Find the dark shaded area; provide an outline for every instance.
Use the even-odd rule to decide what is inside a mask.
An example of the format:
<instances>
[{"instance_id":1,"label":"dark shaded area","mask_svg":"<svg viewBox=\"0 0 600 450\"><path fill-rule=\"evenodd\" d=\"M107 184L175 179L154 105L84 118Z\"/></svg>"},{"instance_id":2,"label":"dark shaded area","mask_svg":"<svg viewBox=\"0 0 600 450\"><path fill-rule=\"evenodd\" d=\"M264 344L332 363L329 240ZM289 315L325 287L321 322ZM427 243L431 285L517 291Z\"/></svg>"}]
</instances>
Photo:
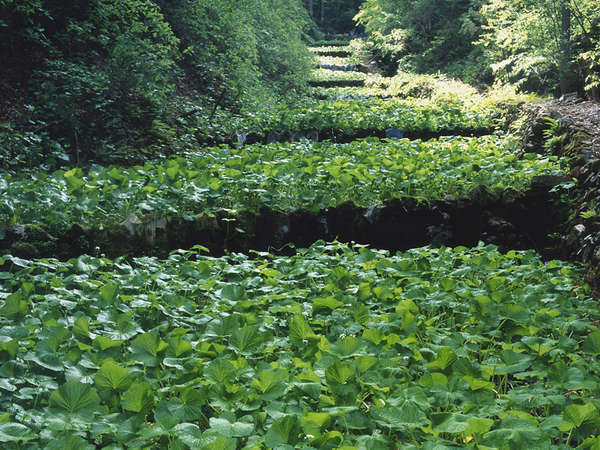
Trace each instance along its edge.
<instances>
[{"instance_id":1,"label":"dark shaded area","mask_svg":"<svg viewBox=\"0 0 600 450\"><path fill-rule=\"evenodd\" d=\"M309 81L309 85L313 87L328 87L326 88L335 87L364 87L364 80L356 79L347 79L345 80L313 80Z\"/></svg>"},{"instance_id":2,"label":"dark shaded area","mask_svg":"<svg viewBox=\"0 0 600 450\"><path fill-rule=\"evenodd\" d=\"M349 57L351 54L351 52L347 50L343 50L339 49L341 50L330 51L320 50L313 50L313 53L320 56L341 57Z\"/></svg>"},{"instance_id":3,"label":"dark shaded area","mask_svg":"<svg viewBox=\"0 0 600 450\"><path fill-rule=\"evenodd\" d=\"M248 145L255 144L267 144L277 142L291 142L306 139L318 141L322 141L329 140L338 143L348 143L358 139L369 137L373 137L381 139L388 138L388 134L385 129L377 129L359 128L347 133L341 130L329 129L301 131L292 131L270 132L263 134L252 133L245 136L244 144ZM443 129L436 131L425 131L421 130L413 131L406 131L402 130L403 137L412 140L418 139L423 141L450 135L454 136L475 137L483 136L491 134L494 130L491 128L481 128L467 129L463 128L461 129ZM236 145L237 141L232 141L227 143L231 145Z\"/></svg>"},{"instance_id":4,"label":"dark shaded area","mask_svg":"<svg viewBox=\"0 0 600 450\"><path fill-rule=\"evenodd\" d=\"M348 203L316 213L301 210L286 214L265 208L257 212L242 212L235 216L224 210L197 215L193 220L174 218L142 222L138 220L103 230L93 229L85 230L76 225L61 235L52 236L40 225L23 225L14 227L0 243L0 254L8 253L26 258L41 257L57 257L62 259L87 254L97 255L104 254L109 257L151 255L164 256L175 249L201 245L209 249L212 255L219 256L229 252L268 251L277 253L278 249L290 250L289 244L298 247L307 247L318 239L352 241L394 251L427 245L440 246L475 246L480 241L499 245L501 249L535 249L548 259L560 256L555 249L555 242L548 235L558 231L567 218L567 209L550 190L549 185L558 181L541 179L527 192L507 190L500 195L494 195L483 187L476 187L468 199L449 199L428 204L419 203L413 198L393 199L380 206L360 208Z\"/></svg>"}]
</instances>

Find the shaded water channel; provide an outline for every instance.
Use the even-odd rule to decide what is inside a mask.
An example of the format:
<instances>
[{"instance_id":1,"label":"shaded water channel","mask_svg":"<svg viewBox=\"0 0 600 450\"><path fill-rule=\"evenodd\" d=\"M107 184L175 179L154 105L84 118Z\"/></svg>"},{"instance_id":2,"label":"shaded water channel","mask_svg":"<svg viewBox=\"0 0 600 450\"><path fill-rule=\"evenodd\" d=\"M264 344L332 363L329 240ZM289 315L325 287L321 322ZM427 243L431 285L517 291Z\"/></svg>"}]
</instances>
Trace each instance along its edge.
<instances>
[{"instance_id":1,"label":"shaded water channel","mask_svg":"<svg viewBox=\"0 0 600 450\"><path fill-rule=\"evenodd\" d=\"M219 256L229 252L247 252L251 250L289 253L293 247L307 247L317 240L355 242L393 251L429 245L438 246L474 246L480 241L499 245L503 249L534 249L546 257L557 257L554 240L548 236L558 231L567 218L567 208L557 208L558 197L542 184L525 192L506 190L500 195L492 195L483 187L474 189L470 197L462 199L449 198L427 204L411 198L393 199L381 205L364 208L348 203L314 213L304 210L284 213L264 208L257 212L240 212L233 216L230 210L218 210L213 213L203 213L190 220L177 217L157 216L143 220L131 216L122 224L104 229L84 229L76 225L59 234L48 232L42 227L34 225L14 227L0 243L0 251L23 257L75 257L85 253L95 255L103 254L109 257L151 255L164 256L174 249L187 248L200 244L209 249L212 255Z\"/></svg>"}]
</instances>

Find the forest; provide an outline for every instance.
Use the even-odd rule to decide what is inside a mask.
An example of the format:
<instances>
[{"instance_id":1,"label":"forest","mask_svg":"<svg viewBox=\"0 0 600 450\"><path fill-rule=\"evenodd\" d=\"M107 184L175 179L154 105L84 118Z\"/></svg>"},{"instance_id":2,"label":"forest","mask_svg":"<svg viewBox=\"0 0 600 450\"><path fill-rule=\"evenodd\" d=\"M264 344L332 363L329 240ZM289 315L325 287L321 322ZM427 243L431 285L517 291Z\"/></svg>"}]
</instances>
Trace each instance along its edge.
<instances>
[{"instance_id":1,"label":"forest","mask_svg":"<svg viewBox=\"0 0 600 450\"><path fill-rule=\"evenodd\" d=\"M0 447L9 450L175 449L600 449L600 2L589 0L0 0Z\"/></svg>"}]
</instances>

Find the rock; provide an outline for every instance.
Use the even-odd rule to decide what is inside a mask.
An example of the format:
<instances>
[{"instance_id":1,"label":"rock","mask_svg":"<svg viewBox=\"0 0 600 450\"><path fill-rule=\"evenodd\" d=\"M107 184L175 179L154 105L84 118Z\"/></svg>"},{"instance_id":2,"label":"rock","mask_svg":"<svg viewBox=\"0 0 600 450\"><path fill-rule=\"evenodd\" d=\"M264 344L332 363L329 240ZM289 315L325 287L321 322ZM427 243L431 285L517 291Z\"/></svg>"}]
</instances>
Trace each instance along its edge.
<instances>
[{"instance_id":1,"label":"rock","mask_svg":"<svg viewBox=\"0 0 600 450\"><path fill-rule=\"evenodd\" d=\"M378 222L380 218L383 207L381 206L371 206L366 209L363 215L363 216L367 221L368 223L372 225Z\"/></svg>"},{"instance_id":2,"label":"rock","mask_svg":"<svg viewBox=\"0 0 600 450\"><path fill-rule=\"evenodd\" d=\"M306 130L305 137L306 139L314 141L318 141L319 139L319 134L317 130L308 130L307 132Z\"/></svg>"},{"instance_id":3,"label":"rock","mask_svg":"<svg viewBox=\"0 0 600 450\"><path fill-rule=\"evenodd\" d=\"M600 263L600 246L595 249L593 260L594 259L596 263L596 264Z\"/></svg>"},{"instance_id":4,"label":"rock","mask_svg":"<svg viewBox=\"0 0 600 450\"><path fill-rule=\"evenodd\" d=\"M389 128L385 130L386 136L386 138L393 139L402 139L404 136L403 132L399 129L395 128Z\"/></svg>"},{"instance_id":5,"label":"rock","mask_svg":"<svg viewBox=\"0 0 600 450\"><path fill-rule=\"evenodd\" d=\"M453 237L452 232L442 225L434 226L436 225L431 225L426 228L426 232L429 239L432 247L437 248L447 245L452 241Z\"/></svg>"},{"instance_id":6,"label":"rock","mask_svg":"<svg viewBox=\"0 0 600 450\"><path fill-rule=\"evenodd\" d=\"M269 144L280 142L282 139L282 133L271 131L270 131L267 136L266 143Z\"/></svg>"},{"instance_id":7,"label":"rock","mask_svg":"<svg viewBox=\"0 0 600 450\"><path fill-rule=\"evenodd\" d=\"M532 178L531 185L532 189L550 189L562 183L570 181L569 177L561 175L539 175Z\"/></svg>"},{"instance_id":8,"label":"rock","mask_svg":"<svg viewBox=\"0 0 600 450\"><path fill-rule=\"evenodd\" d=\"M455 195L451 194L449 194L445 196L443 200L446 203L454 203L458 201L458 199Z\"/></svg>"},{"instance_id":9,"label":"rock","mask_svg":"<svg viewBox=\"0 0 600 450\"><path fill-rule=\"evenodd\" d=\"M575 224L571 229L566 238L567 242L569 246L577 245L577 247L581 247L581 245L586 229L585 225L581 224Z\"/></svg>"},{"instance_id":10,"label":"rock","mask_svg":"<svg viewBox=\"0 0 600 450\"><path fill-rule=\"evenodd\" d=\"M577 92L570 92L572 93L567 93L563 95L559 98L559 102L562 104L567 105L571 105L575 104L580 103L584 100L579 97Z\"/></svg>"},{"instance_id":11,"label":"rock","mask_svg":"<svg viewBox=\"0 0 600 450\"><path fill-rule=\"evenodd\" d=\"M120 224L122 226L127 230L131 237L138 236L143 236L151 245L156 241L156 233L158 229L166 230L167 226L167 219L163 216L153 215L142 220L132 213L128 215L126 219Z\"/></svg>"},{"instance_id":12,"label":"rock","mask_svg":"<svg viewBox=\"0 0 600 450\"><path fill-rule=\"evenodd\" d=\"M195 220L197 227L201 230L218 231L220 230L216 216L214 214L206 212L195 215Z\"/></svg>"},{"instance_id":13,"label":"rock","mask_svg":"<svg viewBox=\"0 0 600 450\"><path fill-rule=\"evenodd\" d=\"M14 226L9 230L13 233L20 238L24 238L25 234L25 226L23 225L19 225L19 224Z\"/></svg>"},{"instance_id":14,"label":"rock","mask_svg":"<svg viewBox=\"0 0 600 450\"><path fill-rule=\"evenodd\" d=\"M584 172L597 171L600 167L600 159L594 158L589 160L588 160L586 164L584 165L582 169Z\"/></svg>"},{"instance_id":15,"label":"rock","mask_svg":"<svg viewBox=\"0 0 600 450\"><path fill-rule=\"evenodd\" d=\"M129 233L132 237L136 235L136 231L137 229L142 223L141 221L135 214L131 213L126 218L120 225L124 227Z\"/></svg>"},{"instance_id":16,"label":"rock","mask_svg":"<svg viewBox=\"0 0 600 450\"><path fill-rule=\"evenodd\" d=\"M470 191L469 197L472 201L480 205L485 205L497 200L498 199L497 195L492 192L487 186L483 185L477 185Z\"/></svg>"},{"instance_id":17,"label":"rock","mask_svg":"<svg viewBox=\"0 0 600 450\"><path fill-rule=\"evenodd\" d=\"M502 192L502 202L505 204L513 204L518 200L523 198L524 194L523 192L520 192L513 189L507 189Z\"/></svg>"}]
</instances>

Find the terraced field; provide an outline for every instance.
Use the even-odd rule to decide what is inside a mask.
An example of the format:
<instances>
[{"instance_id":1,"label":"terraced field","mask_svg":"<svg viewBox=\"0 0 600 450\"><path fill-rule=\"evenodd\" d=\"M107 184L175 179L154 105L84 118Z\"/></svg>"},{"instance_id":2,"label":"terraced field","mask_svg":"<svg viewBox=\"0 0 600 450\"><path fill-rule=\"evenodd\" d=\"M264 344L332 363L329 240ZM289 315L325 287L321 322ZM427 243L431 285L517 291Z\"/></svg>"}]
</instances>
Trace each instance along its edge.
<instances>
[{"instance_id":1,"label":"terraced field","mask_svg":"<svg viewBox=\"0 0 600 450\"><path fill-rule=\"evenodd\" d=\"M600 361L600 314L579 268L567 262L542 260L539 254L559 213L560 196L551 189L565 179L566 161L544 155L519 153L518 142L494 132L497 111L492 103L455 99L386 98L364 89L365 73L350 70L349 47L333 42L313 50L321 56L314 78L315 94L323 98L246 120L245 131L262 138L275 134L280 142L213 146L132 167L113 166L0 176L0 298L0 440L3 448L171 448L175 449L284 448L596 448L600 445ZM385 250L413 247L426 245L393 254Z\"/></svg>"}]
</instances>

